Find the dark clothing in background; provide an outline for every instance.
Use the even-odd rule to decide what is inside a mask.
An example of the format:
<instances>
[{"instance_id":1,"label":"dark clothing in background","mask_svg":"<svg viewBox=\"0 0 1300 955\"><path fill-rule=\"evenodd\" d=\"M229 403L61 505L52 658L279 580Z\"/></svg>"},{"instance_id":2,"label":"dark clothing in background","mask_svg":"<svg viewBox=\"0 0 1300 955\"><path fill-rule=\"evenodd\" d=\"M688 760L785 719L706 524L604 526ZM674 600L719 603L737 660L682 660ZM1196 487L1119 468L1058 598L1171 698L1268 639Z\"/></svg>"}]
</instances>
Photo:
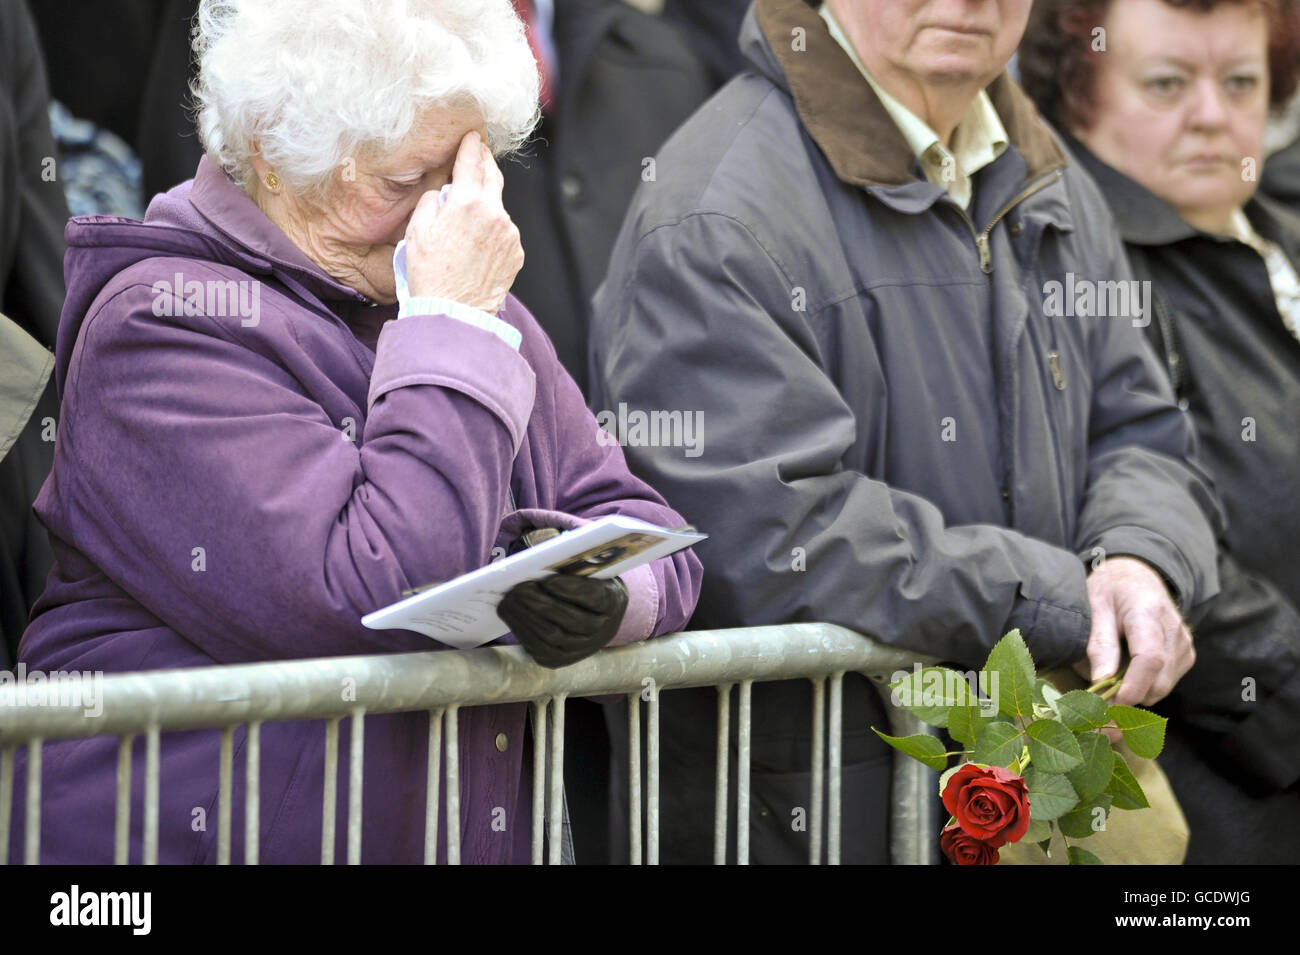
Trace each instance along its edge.
<instances>
[{"instance_id":1,"label":"dark clothing in background","mask_svg":"<svg viewBox=\"0 0 1300 955\"><path fill-rule=\"evenodd\" d=\"M203 152L190 114L188 81L191 74L190 28L198 0L110 0L90 4L80 0L43 0L33 8L41 44L51 68L51 96L64 104L72 114L114 132L131 146L142 162L145 205L152 196L190 178Z\"/></svg>"},{"instance_id":2,"label":"dark clothing in background","mask_svg":"<svg viewBox=\"0 0 1300 955\"><path fill-rule=\"evenodd\" d=\"M554 37L559 63L559 87L555 113L545 118L523 155L502 161L505 207L520 230L526 259L511 291L529 307L553 341L561 362L585 392L587 383L587 332L591 297L603 277L610 251L634 190L653 169L648 163L664 140L713 90L702 66L671 27L619 0L556 0Z\"/></svg>"},{"instance_id":3,"label":"dark clothing in background","mask_svg":"<svg viewBox=\"0 0 1300 955\"><path fill-rule=\"evenodd\" d=\"M0 310L39 345L53 352L64 293L62 262L64 249L63 230L68 214L57 172L56 150L49 128L46 72L27 5L23 2L0 3ZM0 462L0 667L11 666L32 606L42 591L53 556L44 530L36 520L31 505L52 464L53 442L42 440L43 419L55 417L58 402L51 382L31 410L28 422ZM18 353L8 338L9 357L15 361ZM13 385L15 372L6 372L8 384Z\"/></svg>"},{"instance_id":4,"label":"dark clothing in background","mask_svg":"<svg viewBox=\"0 0 1300 955\"><path fill-rule=\"evenodd\" d=\"M1262 256L1236 239L1208 234L1185 222L1170 205L1072 140L1072 146L1109 201L1136 275L1152 282L1153 317L1146 331L1164 359L1178 397L1195 424L1203 461L1229 518L1219 562L1221 594L1188 620L1197 647L1197 663L1159 708L1169 718L1168 747L1161 760L1192 828L1187 863L1293 863L1300 858L1300 585L1300 451L1296 422L1300 416L1300 342L1283 325ZM1300 264L1300 219L1268 197L1257 195L1243 209L1260 236L1281 246L1293 265Z\"/></svg>"},{"instance_id":5,"label":"dark clothing in background","mask_svg":"<svg viewBox=\"0 0 1300 955\"><path fill-rule=\"evenodd\" d=\"M1300 213L1300 138L1270 156L1265 163L1258 190L1284 204L1293 211Z\"/></svg>"},{"instance_id":6,"label":"dark clothing in background","mask_svg":"<svg viewBox=\"0 0 1300 955\"><path fill-rule=\"evenodd\" d=\"M719 86L746 68L747 62L740 50L738 39L741 25L752 0L665 0L661 16L680 28L683 34L707 65L715 84Z\"/></svg>"},{"instance_id":7,"label":"dark clothing in background","mask_svg":"<svg viewBox=\"0 0 1300 955\"><path fill-rule=\"evenodd\" d=\"M645 159L652 158L664 140L713 90L704 68L672 28L618 0L557 0L552 34L557 54L559 82L553 112L546 116L523 155L502 160L504 205L519 229L526 259L511 291L528 306L552 340L561 362L585 393L587 389L587 338L591 297L604 274L610 251L632 194L646 172ZM602 863L608 861L609 746L600 704L575 698L566 707L566 789L578 863Z\"/></svg>"}]
</instances>

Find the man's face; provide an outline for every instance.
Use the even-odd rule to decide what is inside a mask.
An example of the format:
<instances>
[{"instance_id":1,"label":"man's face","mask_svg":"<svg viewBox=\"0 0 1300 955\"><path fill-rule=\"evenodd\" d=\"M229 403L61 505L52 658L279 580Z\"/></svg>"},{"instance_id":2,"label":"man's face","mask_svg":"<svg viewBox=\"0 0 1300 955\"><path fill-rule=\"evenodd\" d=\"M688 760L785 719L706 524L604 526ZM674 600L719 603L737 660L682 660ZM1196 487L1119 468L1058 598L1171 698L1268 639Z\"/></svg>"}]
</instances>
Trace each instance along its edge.
<instances>
[{"instance_id":1,"label":"man's face","mask_svg":"<svg viewBox=\"0 0 1300 955\"><path fill-rule=\"evenodd\" d=\"M1023 35L1032 0L844 0L849 17L858 17L864 28L859 35L867 49L863 51L866 64L874 73L881 65L921 86L976 85L982 89L1002 72Z\"/></svg>"},{"instance_id":2,"label":"man's face","mask_svg":"<svg viewBox=\"0 0 1300 955\"><path fill-rule=\"evenodd\" d=\"M1268 109L1267 19L1259 6L1226 2L1205 13L1175 8L1159 0L1115 0L1105 20L1107 51L1095 54L1094 125L1074 132L1096 155L1173 205L1185 219L1212 231L1223 231L1227 213L1247 201L1256 186L1255 177L1243 175L1243 158L1260 164Z\"/></svg>"}]
</instances>

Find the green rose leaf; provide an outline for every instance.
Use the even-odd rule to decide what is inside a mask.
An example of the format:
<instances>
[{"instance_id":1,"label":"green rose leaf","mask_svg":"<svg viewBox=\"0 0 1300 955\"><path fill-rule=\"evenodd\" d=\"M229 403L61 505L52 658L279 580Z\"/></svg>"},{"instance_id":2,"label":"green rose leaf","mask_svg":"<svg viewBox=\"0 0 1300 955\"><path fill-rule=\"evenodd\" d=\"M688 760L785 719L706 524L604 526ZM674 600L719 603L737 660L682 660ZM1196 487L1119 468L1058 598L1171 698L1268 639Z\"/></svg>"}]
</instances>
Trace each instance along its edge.
<instances>
[{"instance_id":1,"label":"green rose leaf","mask_svg":"<svg viewBox=\"0 0 1300 955\"><path fill-rule=\"evenodd\" d=\"M952 707L970 705L974 699L963 676L956 671L942 667L929 667L911 673L905 678L891 685L900 703L925 723L938 727L947 727L949 720L949 714Z\"/></svg>"},{"instance_id":2,"label":"green rose leaf","mask_svg":"<svg viewBox=\"0 0 1300 955\"><path fill-rule=\"evenodd\" d=\"M873 731L888 744L932 769L943 771L947 765L944 743L936 737L928 734L917 734L899 738L884 734L872 727Z\"/></svg>"},{"instance_id":3,"label":"green rose leaf","mask_svg":"<svg viewBox=\"0 0 1300 955\"><path fill-rule=\"evenodd\" d=\"M1070 846L1068 852L1069 865L1104 865L1101 859L1090 851L1078 846Z\"/></svg>"},{"instance_id":4,"label":"green rose leaf","mask_svg":"<svg viewBox=\"0 0 1300 955\"><path fill-rule=\"evenodd\" d=\"M1063 835L1069 838L1079 839L1085 838L1105 829L1112 800L1110 794L1101 794L1082 804L1060 818L1057 823Z\"/></svg>"},{"instance_id":5,"label":"green rose leaf","mask_svg":"<svg viewBox=\"0 0 1300 955\"><path fill-rule=\"evenodd\" d=\"M1050 681L1039 677L1035 682L1034 699L1034 717L1040 719L1058 719L1058 714L1055 708L1055 704L1062 694Z\"/></svg>"},{"instance_id":6,"label":"green rose leaf","mask_svg":"<svg viewBox=\"0 0 1300 955\"><path fill-rule=\"evenodd\" d=\"M1044 853L1046 857L1051 858L1051 854L1050 850L1051 844L1051 839L1040 841L1037 845Z\"/></svg>"},{"instance_id":7,"label":"green rose leaf","mask_svg":"<svg viewBox=\"0 0 1300 955\"><path fill-rule=\"evenodd\" d=\"M1006 767L1019 757L1023 748L1019 731L1010 723L1003 721L997 721L989 724L981 731L971 761L985 765Z\"/></svg>"},{"instance_id":8,"label":"green rose leaf","mask_svg":"<svg viewBox=\"0 0 1300 955\"><path fill-rule=\"evenodd\" d=\"M1142 789L1124 760L1117 756L1113 759L1114 767L1112 777L1105 790L1113 799L1113 806L1118 809L1133 810L1148 808L1149 804Z\"/></svg>"},{"instance_id":9,"label":"green rose leaf","mask_svg":"<svg viewBox=\"0 0 1300 955\"><path fill-rule=\"evenodd\" d=\"M981 707L973 705L955 706L950 710L947 728L953 739L968 746L974 745L985 726L994 721L995 717L983 715Z\"/></svg>"},{"instance_id":10,"label":"green rose leaf","mask_svg":"<svg viewBox=\"0 0 1300 955\"><path fill-rule=\"evenodd\" d=\"M1045 772L1031 765L1025 778L1029 794L1031 820L1051 821L1057 819L1077 806L1078 798L1066 775Z\"/></svg>"},{"instance_id":11,"label":"green rose leaf","mask_svg":"<svg viewBox=\"0 0 1300 955\"><path fill-rule=\"evenodd\" d=\"M939 792L941 796L949 780L965 763L959 762L958 764L951 767L942 773L939 779Z\"/></svg>"},{"instance_id":12,"label":"green rose leaf","mask_svg":"<svg viewBox=\"0 0 1300 955\"><path fill-rule=\"evenodd\" d=\"M989 655L984 669L989 673L990 690L1000 712L1007 716L1032 717L1036 676L1032 659L1018 629L1011 631L997 643Z\"/></svg>"},{"instance_id":13,"label":"green rose leaf","mask_svg":"<svg viewBox=\"0 0 1300 955\"><path fill-rule=\"evenodd\" d=\"M1032 819L1022 841L1039 844L1051 841L1053 823L1044 820Z\"/></svg>"},{"instance_id":14,"label":"green rose leaf","mask_svg":"<svg viewBox=\"0 0 1300 955\"><path fill-rule=\"evenodd\" d=\"M1072 730L1077 732L1090 729L1099 728L1108 724L1110 720L1107 714L1107 703L1098 696L1085 690L1073 690L1060 697L1055 707L1063 723Z\"/></svg>"},{"instance_id":15,"label":"green rose leaf","mask_svg":"<svg viewBox=\"0 0 1300 955\"><path fill-rule=\"evenodd\" d=\"M1144 758L1153 759L1157 757L1163 748L1167 719L1151 712L1134 707L1121 705L1111 705L1107 711L1108 718L1114 721L1122 732L1125 741L1131 750L1137 755Z\"/></svg>"},{"instance_id":16,"label":"green rose leaf","mask_svg":"<svg viewBox=\"0 0 1300 955\"><path fill-rule=\"evenodd\" d=\"M1068 777L1081 800L1089 800L1105 791L1112 777L1115 756L1108 739L1100 733L1095 731L1082 733L1077 738L1083 758L1083 764L1068 772Z\"/></svg>"},{"instance_id":17,"label":"green rose leaf","mask_svg":"<svg viewBox=\"0 0 1300 955\"><path fill-rule=\"evenodd\" d=\"M1047 773L1064 773L1082 765L1083 759L1079 743L1069 729L1056 720L1046 719L1033 722L1027 727L1028 743L1032 764Z\"/></svg>"},{"instance_id":18,"label":"green rose leaf","mask_svg":"<svg viewBox=\"0 0 1300 955\"><path fill-rule=\"evenodd\" d=\"M1046 701L1043 695L1043 691L1044 687L1050 685L1046 679L1042 678L1035 678L1033 694L1033 703L1041 705L1046 705Z\"/></svg>"}]
</instances>

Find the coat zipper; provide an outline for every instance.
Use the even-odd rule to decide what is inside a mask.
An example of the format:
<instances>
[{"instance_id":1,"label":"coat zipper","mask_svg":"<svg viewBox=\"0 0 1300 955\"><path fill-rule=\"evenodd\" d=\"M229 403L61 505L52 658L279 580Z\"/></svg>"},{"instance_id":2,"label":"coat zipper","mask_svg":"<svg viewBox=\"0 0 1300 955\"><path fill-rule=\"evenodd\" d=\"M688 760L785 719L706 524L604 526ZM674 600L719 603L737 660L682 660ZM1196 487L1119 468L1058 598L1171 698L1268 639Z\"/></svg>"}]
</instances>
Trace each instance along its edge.
<instances>
[{"instance_id":1,"label":"coat zipper","mask_svg":"<svg viewBox=\"0 0 1300 955\"><path fill-rule=\"evenodd\" d=\"M1025 199L1059 180L1063 174L1060 169L1056 169L1032 183L1001 208L990 221L982 232L976 232L974 225L965 210L960 210L963 218L974 237L977 250L979 254L981 271L990 276L993 270L990 246L990 238L993 228L1017 205ZM1058 391L1065 391L1066 384L1060 362L1060 354L1055 341L1055 330L1053 324L1051 348L1047 352L1048 363L1053 383Z\"/></svg>"},{"instance_id":2,"label":"coat zipper","mask_svg":"<svg viewBox=\"0 0 1300 955\"><path fill-rule=\"evenodd\" d=\"M964 209L957 208L973 237L979 257L981 271L988 276L993 272L990 244L991 232L998 222L1017 205L1025 199L1059 180L1063 174L1059 168L1032 183L1000 209L981 233L977 231L972 220Z\"/></svg>"},{"instance_id":3,"label":"coat zipper","mask_svg":"<svg viewBox=\"0 0 1300 955\"><path fill-rule=\"evenodd\" d=\"M990 243L991 231L1016 205L1050 185L1060 180L1063 174L1062 169L1056 169L1033 182L999 209L982 232L977 231L966 210L954 205L973 237L979 257L981 272L990 277L993 270ZM1014 508L1011 499L1010 461L1005 461L1004 466L1003 482L1001 495L1008 508L1007 514L1009 523L1014 521ZM1054 348L1049 354L1049 363L1052 369L1054 382L1058 390L1064 390L1065 385L1059 362L1059 354ZM1057 437L1053 427L1053 444L1057 446Z\"/></svg>"}]
</instances>

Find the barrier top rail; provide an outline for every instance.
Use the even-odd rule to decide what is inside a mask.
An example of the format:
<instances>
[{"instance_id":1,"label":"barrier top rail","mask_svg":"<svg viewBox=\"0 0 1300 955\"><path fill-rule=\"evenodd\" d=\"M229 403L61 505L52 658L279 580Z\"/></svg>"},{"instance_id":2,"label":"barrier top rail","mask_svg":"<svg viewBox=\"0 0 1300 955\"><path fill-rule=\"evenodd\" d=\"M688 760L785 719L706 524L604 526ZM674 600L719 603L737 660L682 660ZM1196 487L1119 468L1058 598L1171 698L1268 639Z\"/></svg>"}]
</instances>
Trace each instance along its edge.
<instances>
[{"instance_id":1,"label":"barrier top rail","mask_svg":"<svg viewBox=\"0 0 1300 955\"><path fill-rule=\"evenodd\" d=\"M47 700L38 706L23 705L23 694L33 692L31 685L0 684L0 744L128 732L150 725L166 730L210 728L244 722L345 717L360 709L372 714L449 706L521 702L556 696L591 696L639 691L651 684L661 689L713 686L744 681L818 677L853 671L879 677L932 659L901 648L884 646L843 627L822 623L791 624L684 632L607 650L558 671L538 667L519 646L490 647L467 651L364 655L104 675L99 690L103 714L88 718L81 700ZM46 693L57 697L58 685L46 679Z\"/></svg>"}]
</instances>

